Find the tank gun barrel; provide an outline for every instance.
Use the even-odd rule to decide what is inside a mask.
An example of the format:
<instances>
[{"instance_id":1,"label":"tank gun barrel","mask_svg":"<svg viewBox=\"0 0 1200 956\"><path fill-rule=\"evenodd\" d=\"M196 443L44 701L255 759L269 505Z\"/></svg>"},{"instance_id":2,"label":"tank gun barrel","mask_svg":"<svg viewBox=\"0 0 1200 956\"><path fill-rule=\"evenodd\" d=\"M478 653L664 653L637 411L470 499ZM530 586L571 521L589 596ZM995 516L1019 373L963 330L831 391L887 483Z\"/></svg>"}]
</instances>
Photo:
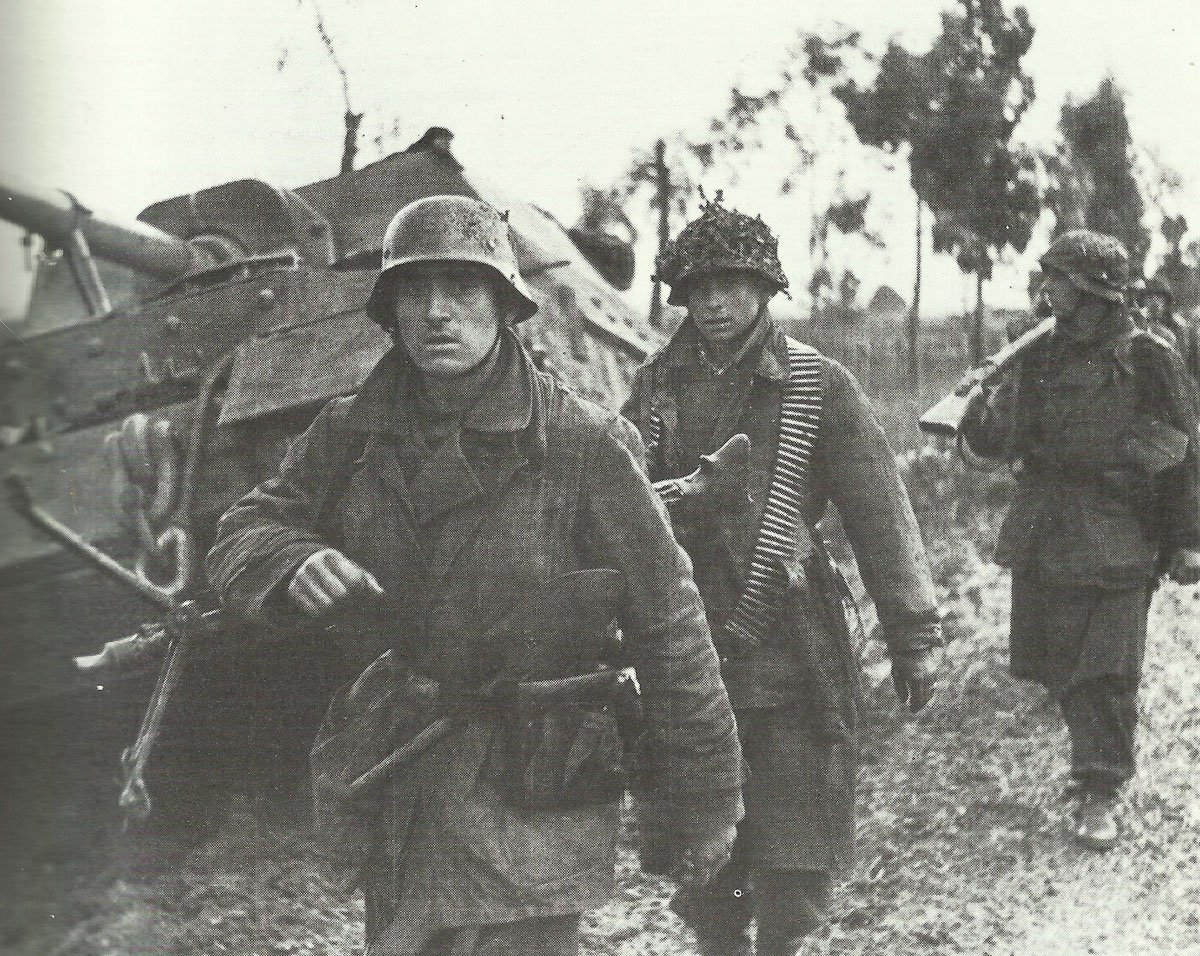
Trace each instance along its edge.
<instances>
[{"instance_id":1,"label":"tank gun barrel","mask_svg":"<svg viewBox=\"0 0 1200 956\"><path fill-rule=\"evenodd\" d=\"M0 185L0 217L44 237L51 244L65 248L77 229L94 256L165 281L176 279L190 270L197 258L197 252L188 242L142 222L102 215L81 204L69 192L4 181Z\"/></svg>"}]
</instances>

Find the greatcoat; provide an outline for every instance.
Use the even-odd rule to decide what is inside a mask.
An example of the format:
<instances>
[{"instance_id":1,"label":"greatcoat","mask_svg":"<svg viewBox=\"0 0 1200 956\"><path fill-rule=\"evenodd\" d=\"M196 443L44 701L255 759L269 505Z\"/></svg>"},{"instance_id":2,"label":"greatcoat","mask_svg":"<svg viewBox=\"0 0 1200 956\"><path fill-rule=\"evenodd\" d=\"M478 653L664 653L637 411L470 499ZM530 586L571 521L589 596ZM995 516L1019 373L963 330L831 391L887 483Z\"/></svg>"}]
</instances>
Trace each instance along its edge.
<instances>
[{"instance_id":1,"label":"greatcoat","mask_svg":"<svg viewBox=\"0 0 1200 956\"><path fill-rule=\"evenodd\" d=\"M756 862L767 867L825 870L847 863L853 840L857 658L845 620L838 580L830 572L816 523L835 504L893 655L941 644L933 587L920 534L891 449L859 385L843 366L821 355L822 414L801 509L805 525L796 529L790 577L801 586L784 594L776 624L761 649L738 656L721 647L721 632L737 601L750 566L777 452L781 396L790 363L784 334L769 315L763 316L730 369L717 374L704 356L702 339L690 319L639 372L624 411L646 437L658 433L648 461L653 480L681 477L695 470L701 455L711 453L739 432L751 440L749 502L714 515L698 512L673 514L677 533L691 556L730 696L742 728L749 775L745 786L746 818L739 833L750 842ZM771 721L761 719L766 710L776 711Z\"/></svg>"},{"instance_id":2,"label":"greatcoat","mask_svg":"<svg viewBox=\"0 0 1200 956\"><path fill-rule=\"evenodd\" d=\"M470 690L497 672L512 649L489 628L550 579L587 569L612 568L623 578L624 595L616 614L641 689L655 784L647 796L679 824L680 839L736 822L739 812L740 752L733 718L688 558L674 539L664 510L640 468L642 441L619 417L577 397L534 366L516 337L506 330L496 379L468 412L460 430L431 452L414 424L415 370L398 349L383 358L356 397L332 401L293 445L276 476L246 496L224 518L207 566L213 582L230 607L283 628L294 622L281 593L297 566L322 547L335 546L374 575L388 595L376 643L360 660L391 648L396 679ZM604 903L611 892L619 811L616 792L565 807L521 808L506 797L512 752L498 716L483 709L393 777L389 797L378 806L378 841L361 877L368 900L368 934L380 952L408 952L419 937L442 927L502 923L585 910ZM547 680L596 665L561 647L549 647L546 659L529 661L528 676ZM344 493L327 509L323 500L346 458L353 459ZM383 752L421 729L418 713ZM571 635L568 639L592 648L591 636Z\"/></svg>"}]
</instances>

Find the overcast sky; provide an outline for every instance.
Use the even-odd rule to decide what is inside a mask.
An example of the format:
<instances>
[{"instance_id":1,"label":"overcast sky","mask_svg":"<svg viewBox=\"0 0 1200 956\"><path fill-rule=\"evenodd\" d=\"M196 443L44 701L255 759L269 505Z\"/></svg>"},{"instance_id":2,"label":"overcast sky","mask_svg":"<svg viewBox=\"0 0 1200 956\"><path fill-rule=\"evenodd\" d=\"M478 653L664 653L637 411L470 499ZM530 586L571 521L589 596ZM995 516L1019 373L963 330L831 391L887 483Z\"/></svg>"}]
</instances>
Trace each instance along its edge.
<instances>
[{"instance_id":1,"label":"overcast sky","mask_svg":"<svg viewBox=\"0 0 1200 956\"><path fill-rule=\"evenodd\" d=\"M631 151L677 129L694 131L725 104L731 84L752 92L773 77L796 28L819 29L827 9L880 45L896 33L913 49L929 43L946 0L840 0L835 4L730 0L429 0L321 0L321 8L348 75L352 105L364 113L362 161L379 156L371 140L399 123L385 150L401 148L433 124L454 130L456 154L468 167L570 222L577 214L579 185L611 183L629 163ZM70 189L86 203L130 217L154 200L249 176L292 187L336 172L341 146L342 86L313 26L313 6L306 0L88 0L0 0L0 68L5 92L0 105L0 173ZM1049 144L1064 95L1087 95L1108 71L1126 88L1135 139L1185 178L1182 210L1200 227L1200 80L1196 50L1200 13L1196 0L1031 0L1026 4L1038 33L1027 62L1039 95L1019 135L1033 144ZM889 246L879 254L844 250L869 293L883 281L910 295L912 278L912 200L904 168L889 176L860 156L846 163L876 196L872 222ZM807 252L809 204L774 196L773 183L751 177L726 189L732 205L763 215L781 235L785 265L801 289L812 267ZM964 284L952 263L943 260L932 268L926 294L934 312L962 308ZM0 290L6 304L23 288L14 232L0 234ZM1025 261L999 274L988 300L1000 305L1023 302Z\"/></svg>"}]
</instances>

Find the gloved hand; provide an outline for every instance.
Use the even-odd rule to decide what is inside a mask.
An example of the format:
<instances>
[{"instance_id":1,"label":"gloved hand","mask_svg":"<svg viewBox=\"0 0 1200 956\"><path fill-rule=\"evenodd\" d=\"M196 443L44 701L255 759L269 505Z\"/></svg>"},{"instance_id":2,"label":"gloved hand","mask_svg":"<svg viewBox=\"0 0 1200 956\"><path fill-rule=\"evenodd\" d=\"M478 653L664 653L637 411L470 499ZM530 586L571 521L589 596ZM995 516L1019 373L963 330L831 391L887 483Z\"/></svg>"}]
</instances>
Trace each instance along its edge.
<instances>
[{"instance_id":1,"label":"gloved hand","mask_svg":"<svg viewBox=\"0 0 1200 956\"><path fill-rule=\"evenodd\" d=\"M929 701L933 695L944 660L944 653L941 647L932 647L908 652L894 651L892 666L892 676L897 696L901 702L907 704L913 713L919 712Z\"/></svg>"},{"instance_id":2,"label":"gloved hand","mask_svg":"<svg viewBox=\"0 0 1200 956\"><path fill-rule=\"evenodd\" d=\"M286 588L289 599L311 617L322 617L345 602L352 595L372 595L379 597L384 595L383 589L372 574L335 549L327 548L312 554L297 570Z\"/></svg>"},{"instance_id":3,"label":"gloved hand","mask_svg":"<svg viewBox=\"0 0 1200 956\"><path fill-rule=\"evenodd\" d=\"M1172 580L1182 585L1191 585L1200 582L1200 551L1182 548L1178 548L1172 553L1168 569L1168 573Z\"/></svg>"},{"instance_id":4,"label":"gloved hand","mask_svg":"<svg viewBox=\"0 0 1200 956\"><path fill-rule=\"evenodd\" d=\"M683 887L702 887L712 880L729 860L736 834L736 826L730 825L716 832L690 842L673 866L669 875Z\"/></svg>"}]
</instances>

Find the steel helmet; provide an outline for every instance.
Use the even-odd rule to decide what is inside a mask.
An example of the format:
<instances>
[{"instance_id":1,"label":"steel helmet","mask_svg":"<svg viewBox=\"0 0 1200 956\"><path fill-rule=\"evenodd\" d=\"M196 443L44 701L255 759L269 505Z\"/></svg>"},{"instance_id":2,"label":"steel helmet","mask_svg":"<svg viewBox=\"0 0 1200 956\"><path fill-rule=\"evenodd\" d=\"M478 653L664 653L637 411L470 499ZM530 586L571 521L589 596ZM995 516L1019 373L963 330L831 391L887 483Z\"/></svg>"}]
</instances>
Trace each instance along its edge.
<instances>
[{"instance_id":1,"label":"steel helmet","mask_svg":"<svg viewBox=\"0 0 1200 956\"><path fill-rule=\"evenodd\" d=\"M1088 230L1080 229L1066 232L1057 237L1039 261L1043 271L1056 271L1066 276L1076 288L1115 303L1123 303L1129 276L1129 258L1125 246L1113 237Z\"/></svg>"},{"instance_id":2,"label":"steel helmet","mask_svg":"<svg viewBox=\"0 0 1200 956\"><path fill-rule=\"evenodd\" d=\"M701 274L727 270L747 271L760 276L777 291L785 291L789 284L778 257L778 241L760 217L751 217L722 205L722 192L718 191L714 201L703 200L701 217L686 225L674 242L668 242L656 261L657 277L671 287L668 304L685 306L687 281Z\"/></svg>"},{"instance_id":3,"label":"steel helmet","mask_svg":"<svg viewBox=\"0 0 1200 956\"><path fill-rule=\"evenodd\" d=\"M520 274L512 243L507 216L481 200L455 195L439 195L416 200L399 211L388 226L383 239L382 269L365 310L378 323L389 329L392 324L389 306L391 284L397 280L396 271L407 265L422 262L472 262L486 266L499 275L517 306L516 322L528 319L538 308Z\"/></svg>"}]
</instances>

